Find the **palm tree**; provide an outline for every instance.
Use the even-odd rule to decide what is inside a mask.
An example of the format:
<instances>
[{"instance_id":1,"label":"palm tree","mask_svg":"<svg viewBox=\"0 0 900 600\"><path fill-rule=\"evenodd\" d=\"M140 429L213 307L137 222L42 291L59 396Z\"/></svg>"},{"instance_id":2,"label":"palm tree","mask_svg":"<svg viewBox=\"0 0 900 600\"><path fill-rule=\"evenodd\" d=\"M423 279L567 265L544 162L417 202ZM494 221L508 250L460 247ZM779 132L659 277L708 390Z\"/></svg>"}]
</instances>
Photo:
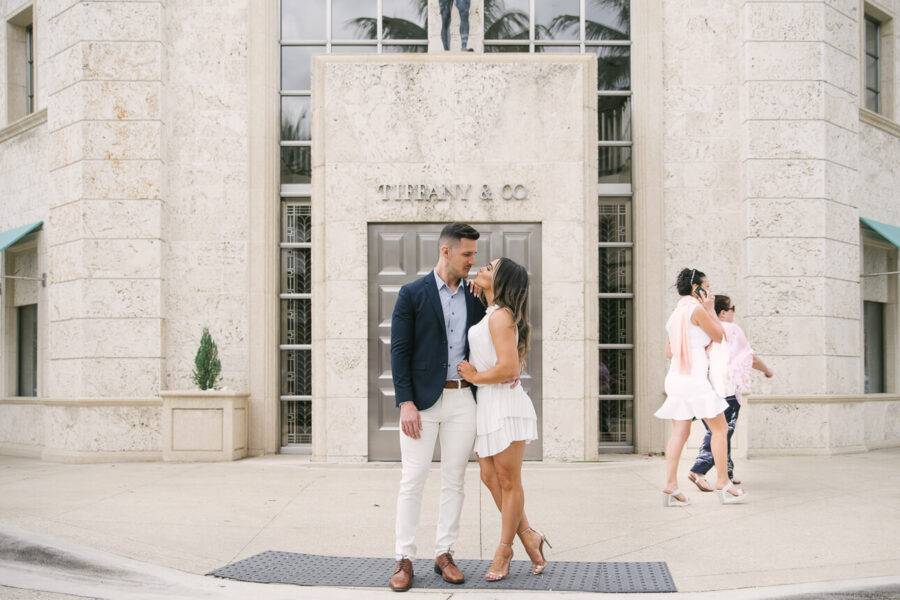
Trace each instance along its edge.
<instances>
[{"instance_id":1,"label":"palm tree","mask_svg":"<svg viewBox=\"0 0 900 600\"><path fill-rule=\"evenodd\" d=\"M528 40L529 24L529 17L527 13L517 10L506 10L503 0L484 0L484 40L506 40L519 39Z\"/></svg>"},{"instance_id":2,"label":"palm tree","mask_svg":"<svg viewBox=\"0 0 900 600\"><path fill-rule=\"evenodd\" d=\"M282 175L286 175L289 173L293 175L308 178L311 173L311 149L307 146L283 146L281 150ZM281 140L296 140L309 139L309 121L305 108L292 124L288 115L282 115L281 130Z\"/></svg>"},{"instance_id":3,"label":"palm tree","mask_svg":"<svg viewBox=\"0 0 900 600\"><path fill-rule=\"evenodd\" d=\"M415 11L423 25L405 19L386 16L382 16L382 39L389 40L425 40L429 37L427 32L428 24L427 18L428 8L428 0L410 0L415 6ZM377 39L377 19L369 17L359 17L348 22L356 28L359 38L372 40ZM419 46L396 46L401 52L419 52Z\"/></svg>"},{"instance_id":4,"label":"palm tree","mask_svg":"<svg viewBox=\"0 0 900 600\"><path fill-rule=\"evenodd\" d=\"M606 24L588 20L585 21L585 40L628 40L630 29L630 0L591 0L594 4L615 14L615 18L612 23ZM570 29L578 29L580 25L580 18L576 15L558 15L551 22L550 29L554 34Z\"/></svg>"}]
</instances>

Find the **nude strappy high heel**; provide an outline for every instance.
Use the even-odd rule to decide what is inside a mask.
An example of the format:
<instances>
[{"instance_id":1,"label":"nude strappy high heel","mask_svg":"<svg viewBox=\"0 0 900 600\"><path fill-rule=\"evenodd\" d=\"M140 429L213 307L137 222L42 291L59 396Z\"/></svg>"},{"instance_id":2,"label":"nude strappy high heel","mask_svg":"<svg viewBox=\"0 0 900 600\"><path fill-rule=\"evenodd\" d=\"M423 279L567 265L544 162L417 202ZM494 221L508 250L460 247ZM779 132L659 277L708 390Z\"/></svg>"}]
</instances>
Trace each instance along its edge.
<instances>
[{"instance_id":1,"label":"nude strappy high heel","mask_svg":"<svg viewBox=\"0 0 900 600\"><path fill-rule=\"evenodd\" d=\"M529 528L518 533L521 535L531 531L539 535L541 539L538 550L541 556L542 563L538 564L533 562L532 574L537 575L541 574L549 563L544 556L543 547L545 543L548 547L552 549L552 546L544 534L530 526Z\"/></svg>"},{"instance_id":2,"label":"nude strappy high heel","mask_svg":"<svg viewBox=\"0 0 900 600\"><path fill-rule=\"evenodd\" d=\"M508 576L511 562L513 556L512 543L502 543L501 541L500 546L510 547L510 554L506 561L506 570L502 573L490 571L485 575L485 579L490 582L495 582L503 580Z\"/></svg>"}]
</instances>

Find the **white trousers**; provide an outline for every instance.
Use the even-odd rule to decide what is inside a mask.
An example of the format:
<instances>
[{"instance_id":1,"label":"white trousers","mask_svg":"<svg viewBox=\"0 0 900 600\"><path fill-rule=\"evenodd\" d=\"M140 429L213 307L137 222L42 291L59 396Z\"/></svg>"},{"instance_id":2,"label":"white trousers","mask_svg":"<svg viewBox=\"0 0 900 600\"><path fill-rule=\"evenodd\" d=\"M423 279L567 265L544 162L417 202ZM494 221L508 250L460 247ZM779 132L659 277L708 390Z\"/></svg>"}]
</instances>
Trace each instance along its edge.
<instances>
[{"instance_id":1,"label":"white trousers","mask_svg":"<svg viewBox=\"0 0 900 600\"><path fill-rule=\"evenodd\" d=\"M400 433L400 442L402 469L397 505L395 559L408 558L413 559L416 555L415 537L419 521L423 490L431 464L436 440L440 437L441 449L441 483L440 508L436 534L435 557L450 551L458 535L460 519L464 497L465 470L473 449L476 432L476 405L470 388L445 389L442 395L433 406L420 412L422 426L421 437L417 440Z\"/></svg>"}]
</instances>

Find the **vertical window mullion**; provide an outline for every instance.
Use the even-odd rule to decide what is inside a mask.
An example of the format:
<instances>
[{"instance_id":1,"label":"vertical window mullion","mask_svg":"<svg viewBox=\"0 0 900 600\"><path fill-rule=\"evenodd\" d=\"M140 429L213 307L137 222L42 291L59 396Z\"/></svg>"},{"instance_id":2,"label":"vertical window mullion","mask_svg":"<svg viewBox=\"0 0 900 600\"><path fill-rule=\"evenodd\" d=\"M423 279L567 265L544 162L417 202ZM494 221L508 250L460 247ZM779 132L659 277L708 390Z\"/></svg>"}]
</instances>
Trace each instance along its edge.
<instances>
[{"instance_id":1,"label":"vertical window mullion","mask_svg":"<svg viewBox=\"0 0 900 600\"><path fill-rule=\"evenodd\" d=\"M529 52L534 54L535 50L535 0L530 0L529 5Z\"/></svg>"},{"instance_id":2,"label":"vertical window mullion","mask_svg":"<svg viewBox=\"0 0 900 600\"><path fill-rule=\"evenodd\" d=\"M326 20L326 52L331 54L332 48L332 4L333 0L326 0L326 12L325 16Z\"/></svg>"},{"instance_id":3,"label":"vertical window mullion","mask_svg":"<svg viewBox=\"0 0 900 600\"><path fill-rule=\"evenodd\" d=\"M376 53L383 53L383 0L377 0L376 11Z\"/></svg>"},{"instance_id":4,"label":"vertical window mullion","mask_svg":"<svg viewBox=\"0 0 900 600\"><path fill-rule=\"evenodd\" d=\"M33 25L26 26L26 114L31 114L34 110L34 67L33 44Z\"/></svg>"}]
</instances>

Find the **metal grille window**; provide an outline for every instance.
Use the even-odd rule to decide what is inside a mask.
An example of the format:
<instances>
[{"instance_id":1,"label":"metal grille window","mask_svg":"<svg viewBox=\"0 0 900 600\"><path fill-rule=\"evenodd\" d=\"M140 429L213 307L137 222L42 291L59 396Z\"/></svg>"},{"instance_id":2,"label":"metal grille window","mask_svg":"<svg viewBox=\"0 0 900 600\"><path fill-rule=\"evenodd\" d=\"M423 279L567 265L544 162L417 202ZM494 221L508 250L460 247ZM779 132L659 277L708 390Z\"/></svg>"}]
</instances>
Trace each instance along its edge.
<instances>
[{"instance_id":1,"label":"metal grille window","mask_svg":"<svg viewBox=\"0 0 900 600\"><path fill-rule=\"evenodd\" d=\"M880 67L881 45L880 39L881 35L881 23L867 14L865 20L865 108L875 112L881 112L881 86Z\"/></svg>"},{"instance_id":2,"label":"metal grille window","mask_svg":"<svg viewBox=\"0 0 900 600\"><path fill-rule=\"evenodd\" d=\"M601 445L630 451L633 446L633 356L634 352L633 317L633 246L631 204L630 198L604 198L599 200L599 291L598 295L599 311L599 441Z\"/></svg>"},{"instance_id":3,"label":"metal grille window","mask_svg":"<svg viewBox=\"0 0 900 600\"><path fill-rule=\"evenodd\" d=\"M282 199L281 270L281 337L280 341L281 361L281 414L282 446L310 445L312 441L311 342L311 210L308 200Z\"/></svg>"}]
</instances>

